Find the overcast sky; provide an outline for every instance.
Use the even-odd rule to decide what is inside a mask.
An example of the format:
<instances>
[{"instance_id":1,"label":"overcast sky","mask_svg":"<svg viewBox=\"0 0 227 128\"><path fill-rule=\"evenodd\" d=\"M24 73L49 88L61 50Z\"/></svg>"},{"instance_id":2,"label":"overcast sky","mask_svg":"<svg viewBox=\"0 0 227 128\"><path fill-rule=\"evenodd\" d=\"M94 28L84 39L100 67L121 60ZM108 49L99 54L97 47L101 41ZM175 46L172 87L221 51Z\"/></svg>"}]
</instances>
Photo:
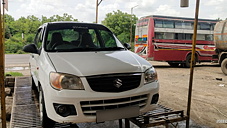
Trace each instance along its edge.
<instances>
[{"instance_id":1,"label":"overcast sky","mask_svg":"<svg viewBox=\"0 0 227 128\"><path fill-rule=\"evenodd\" d=\"M43 15L49 17L57 14L62 16L63 13L67 13L80 21L87 22L94 22L95 20L96 0L8 0L9 9L6 13L12 16L16 19L20 18L22 16L34 15L39 18ZM99 15L98 22L100 23L106 16L106 14L115 11L120 10L127 13L131 14L131 8L133 8L133 13L139 18L150 15L156 15L175 16L188 17L193 18L195 15L195 6L196 0L189 0L189 8L180 8L180 0L103 0L99 6ZM211 19L215 19L219 18L223 19L227 18L227 0L200 0L199 18Z\"/></svg>"}]
</instances>

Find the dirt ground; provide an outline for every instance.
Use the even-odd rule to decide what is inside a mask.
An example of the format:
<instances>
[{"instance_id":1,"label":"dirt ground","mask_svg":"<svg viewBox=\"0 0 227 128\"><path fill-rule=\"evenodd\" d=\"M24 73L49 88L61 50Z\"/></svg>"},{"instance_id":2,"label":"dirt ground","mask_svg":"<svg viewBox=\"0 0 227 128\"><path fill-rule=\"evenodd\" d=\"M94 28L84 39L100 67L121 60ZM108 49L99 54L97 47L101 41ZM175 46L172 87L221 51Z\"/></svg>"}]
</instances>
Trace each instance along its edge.
<instances>
[{"instance_id":1,"label":"dirt ground","mask_svg":"<svg viewBox=\"0 0 227 128\"><path fill-rule=\"evenodd\" d=\"M226 128L227 126L227 78L222 72L220 67L216 64L206 63L201 63L196 66L194 70L194 76L192 97L191 114L191 119L196 123L203 126L207 127L216 128ZM178 68L171 67L165 62L161 62L151 61L150 63L157 69L160 86L160 98L159 103L167 107L171 108L175 110L185 110L186 115L188 96L188 91L190 72L190 68L186 68L176 67ZM30 75L28 69L19 71L17 72L21 72L25 75Z\"/></svg>"},{"instance_id":2,"label":"dirt ground","mask_svg":"<svg viewBox=\"0 0 227 128\"><path fill-rule=\"evenodd\" d=\"M226 128L227 126L227 78L222 72L220 67L216 64L206 63L202 63L197 65L194 69L193 86L191 110L191 119L196 123L204 126L218 128ZM190 72L190 68L183 68L179 67L175 68L171 67L165 62L159 62L151 61L151 62L158 72L158 76L160 84L160 101L159 103L175 110L185 110L185 115L187 110L188 92Z\"/></svg>"}]
</instances>

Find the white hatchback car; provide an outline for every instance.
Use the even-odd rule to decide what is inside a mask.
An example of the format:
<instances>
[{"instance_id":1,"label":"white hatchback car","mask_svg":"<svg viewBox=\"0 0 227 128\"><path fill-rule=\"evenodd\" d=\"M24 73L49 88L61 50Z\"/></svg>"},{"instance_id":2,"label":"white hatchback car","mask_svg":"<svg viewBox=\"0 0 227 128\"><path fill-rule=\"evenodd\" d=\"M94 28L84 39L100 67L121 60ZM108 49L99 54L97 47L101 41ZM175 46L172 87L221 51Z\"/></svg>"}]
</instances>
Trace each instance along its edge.
<instances>
[{"instance_id":1,"label":"white hatchback car","mask_svg":"<svg viewBox=\"0 0 227 128\"><path fill-rule=\"evenodd\" d=\"M43 24L38 30L33 44L26 45L23 50L31 53L29 61L33 83L33 87L36 87L39 92L39 101L41 121L43 126L48 128L54 125L54 122L65 123L94 122L103 122L107 120L112 120L133 117L145 112L149 111L155 108L159 98L159 84L157 78L157 74L154 68L149 62L132 52L126 49L131 47L127 44L122 45L120 41L116 37L109 29L102 25L96 24L72 22L52 22Z\"/></svg>"}]
</instances>

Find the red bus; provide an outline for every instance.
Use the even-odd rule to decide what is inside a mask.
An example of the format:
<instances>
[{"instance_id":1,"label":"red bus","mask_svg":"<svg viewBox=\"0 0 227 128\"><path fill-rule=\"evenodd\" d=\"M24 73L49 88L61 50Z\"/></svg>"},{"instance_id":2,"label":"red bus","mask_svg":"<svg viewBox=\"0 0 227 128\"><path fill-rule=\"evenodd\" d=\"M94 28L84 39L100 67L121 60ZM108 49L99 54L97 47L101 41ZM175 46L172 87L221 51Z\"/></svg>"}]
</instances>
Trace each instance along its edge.
<instances>
[{"instance_id":1,"label":"red bus","mask_svg":"<svg viewBox=\"0 0 227 128\"><path fill-rule=\"evenodd\" d=\"M161 61L166 61L171 66L179 66L180 64L184 67L190 67L191 54L194 23L194 19L192 18L176 17L166 16L152 15L150 16L143 17L139 19L136 25L135 36L135 52L144 58L148 60ZM213 33L214 27L217 21L218 20L202 19L198 19L198 26L196 46L196 62L208 62L215 61L212 59L212 55L215 54L215 48L213 40Z\"/></svg>"}]
</instances>

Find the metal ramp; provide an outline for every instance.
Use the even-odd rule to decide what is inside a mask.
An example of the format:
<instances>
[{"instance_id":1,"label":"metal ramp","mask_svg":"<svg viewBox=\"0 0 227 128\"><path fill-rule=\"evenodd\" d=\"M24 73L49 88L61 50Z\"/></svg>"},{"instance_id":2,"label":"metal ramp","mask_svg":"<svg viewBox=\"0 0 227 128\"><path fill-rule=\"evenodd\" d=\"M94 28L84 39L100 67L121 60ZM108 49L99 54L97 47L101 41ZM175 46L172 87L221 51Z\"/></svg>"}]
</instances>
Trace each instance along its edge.
<instances>
[{"instance_id":1,"label":"metal ramp","mask_svg":"<svg viewBox=\"0 0 227 128\"><path fill-rule=\"evenodd\" d=\"M17 77L15 79L14 92L12 110L11 117L10 128L42 128L41 126L39 114L38 109L38 104L37 97L34 92L31 88L31 78L29 77ZM138 127L142 128L153 127L163 125L167 128L170 124L174 127L178 127L178 122L186 120L188 118L184 115L183 111L175 111L171 109L161 105L158 105L157 109L150 111L145 114L138 117L131 118L127 119L125 119L124 124L121 118L118 123L114 121L115 126L121 128L123 128L123 123L125 126L124 128L138 128ZM71 126L70 124L59 124L57 123L54 128L68 128L72 127L77 128L83 128L88 125L87 124L81 123L80 124ZM98 124L97 125L96 127L102 128L106 128L108 126L100 124L102 125ZM97 124L95 123L91 123L87 126L89 127L94 126ZM131 124L129 123L132 122Z\"/></svg>"},{"instance_id":2,"label":"metal ramp","mask_svg":"<svg viewBox=\"0 0 227 128\"><path fill-rule=\"evenodd\" d=\"M14 92L12 109L10 125L10 128L42 128L40 121L40 118L38 110L38 103L37 98L34 92L31 87L31 78L29 77L19 77L15 78ZM67 128L72 127L68 124L60 124L56 123L54 128Z\"/></svg>"},{"instance_id":3,"label":"metal ramp","mask_svg":"<svg viewBox=\"0 0 227 128\"><path fill-rule=\"evenodd\" d=\"M138 117L130 118L125 120L125 128L130 128L129 121L130 121L136 125L141 128L153 127L162 125L166 127L167 128L171 126L172 127L178 127L179 123L177 122L183 121L187 119L187 116L185 116L183 110L179 111L175 111L171 109L166 107L159 104L157 108L155 110L147 112L147 113Z\"/></svg>"},{"instance_id":4,"label":"metal ramp","mask_svg":"<svg viewBox=\"0 0 227 128\"><path fill-rule=\"evenodd\" d=\"M14 92L12 110L11 117L10 128L41 128L40 120L37 110L38 112L37 106L36 106L34 97L32 95L31 85L31 81L30 78L26 77L19 77L15 78Z\"/></svg>"}]
</instances>

